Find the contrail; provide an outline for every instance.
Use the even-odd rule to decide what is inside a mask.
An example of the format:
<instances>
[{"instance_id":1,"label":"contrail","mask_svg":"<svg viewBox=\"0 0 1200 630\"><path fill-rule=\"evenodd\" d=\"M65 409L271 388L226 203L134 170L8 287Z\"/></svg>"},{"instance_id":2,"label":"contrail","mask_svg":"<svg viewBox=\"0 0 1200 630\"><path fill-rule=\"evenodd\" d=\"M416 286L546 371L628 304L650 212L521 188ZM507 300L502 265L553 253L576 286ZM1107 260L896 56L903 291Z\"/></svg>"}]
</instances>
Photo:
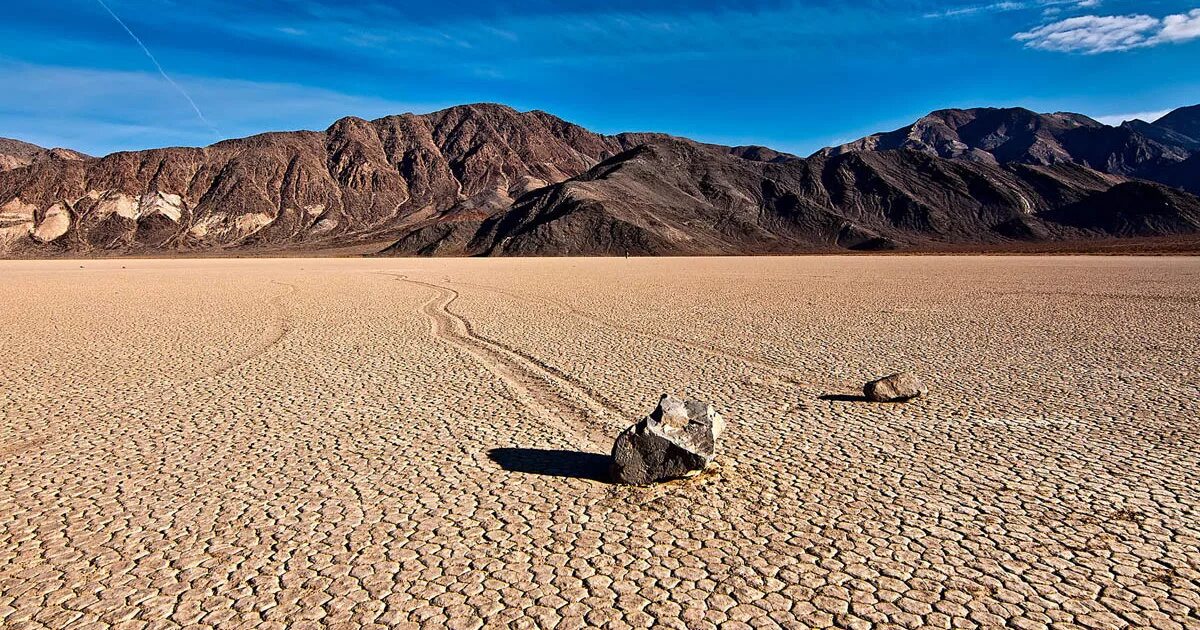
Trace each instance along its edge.
<instances>
[{"instance_id":1,"label":"contrail","mask_svg":"<svg viewBox=\"0 0 1200 630\"><path fill-rule=\"evenodd\" d=\"M207 126L215 135L220 136L220 132L204 115L190 95L166 73L162 66L143 42L109 6L102 0L96 0L99 5L118 23L137 44L154 65L161 76L185 98L201 122Z\"/></svg>"}]
</instances>

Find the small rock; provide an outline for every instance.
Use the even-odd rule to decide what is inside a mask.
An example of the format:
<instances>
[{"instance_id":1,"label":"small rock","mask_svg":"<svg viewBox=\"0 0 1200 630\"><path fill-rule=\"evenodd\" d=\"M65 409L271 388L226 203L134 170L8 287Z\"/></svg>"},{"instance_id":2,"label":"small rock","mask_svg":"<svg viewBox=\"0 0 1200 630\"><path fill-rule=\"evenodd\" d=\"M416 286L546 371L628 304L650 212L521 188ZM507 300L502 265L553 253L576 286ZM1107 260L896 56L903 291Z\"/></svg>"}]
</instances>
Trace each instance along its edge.
<instances>
[{"instance_id":1,"label":"small rock","mask_svg":"<svg viewBox=\"0 0 1200 630\"><path fill-rule=\"evenodd\" d=\"M902 402L914 399L928 394L928 390L916 376L907 372L901 372L865 384L863 390L865 397L869 400L875 402Z\"/></svg>"},{"instance_id":2,"label":"small rock","mask_svg":"<svg viewBox=\"0 0 1200 630\"><path fill-rule=\"evenodd\" d=\"M716 443L725 426L724 420L710 405L694 400L682 400L669 395L663 395L656 409L649 415L620 434L613 446L611 472L615 482L633 485L645 485L658 481L687 476L702 471L715 456Z\"/></svg>"}]
</instances>

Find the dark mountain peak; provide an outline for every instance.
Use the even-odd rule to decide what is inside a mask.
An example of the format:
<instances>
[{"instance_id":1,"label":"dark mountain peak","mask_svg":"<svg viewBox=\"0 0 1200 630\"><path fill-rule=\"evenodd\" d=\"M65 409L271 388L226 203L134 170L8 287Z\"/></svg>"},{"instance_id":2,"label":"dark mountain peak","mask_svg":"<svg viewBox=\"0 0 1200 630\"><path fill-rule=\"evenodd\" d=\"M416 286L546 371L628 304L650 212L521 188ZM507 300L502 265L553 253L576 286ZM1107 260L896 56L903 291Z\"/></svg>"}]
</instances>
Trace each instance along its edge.
<instances>
[{"instance_id":1,"label":"dark mountain peak","mask_svg":"<svg viewBox=\"0 0 1200 630\"><path fill-rule=\"evenodd\" d=\"M1186 137L1197 143L1200 143L1200 105L1177 108L1152 123L1156 128L1168 130Z\"/></svg>"},{"instance_id":2,"label":"dark mountain peak","mask_svg":"<svg viewBox=\"0 0 1200 630\"><path fill-rule=\"evenodd\" d=\"M1166 126L1160 126L1155 123L1151 123L1140 120L1130 120L1122 123L1119 128L1171 147L1180 147L1187 150L1194 151L1200 150L1200 141L1178 132Z\"/></svg>"},{"instance_id":3,"label":"dark mountain peak","mask_svg":"<svg viewBox=\"0 0 1200 630\"><path fill-rule=\"evenodd\" d=\"M822 154L833 155L855 151L876 151L910 149L947 158L984 162L1025 161L1046 164L1069 160L1069 154L1059 145L1058 137L1075 129L1104 127L1099 123L1084 116L1069 114L1039 114L1024 108L973 108L937 110L919 119L914 123L891 132L875 134L847 144L822 150Z\"/></svg>"},{"instance_id":4,"label":"dark mountain peak","mask_svg":"<svg viewBox=\"0 0 1200 630\"><path fill-rule=\"evenodd\" d=\"M953 124L963 124L981 118L996 118L1000 117L1017 118L1032 118L1039 115L1031 110L1019 107L1013 108L978 107L974 108L947 108L935 110L917 120L934 119Z\"/></svg>"},{"instance_id":5,"label":"dark mountain peak","mask_svg":"<svg viewBox=\"0 0 1200 630\"><path fill-rule=\"evenodd\" d=\"M742 145L728 148L728 153L747 160L761 162L769 162L773 163L784 162L799 159L798 156L788 153L777 151L768 147L757 145Z\"/></svg>"},{"instance_id":6,"label":"dark mountain peak","mask_svg":"<svg viewBox=\"0 0 1200 630\"><path fill-rule=\"evenodd\" d=\"M847 144L822 150L819 154L834 155L857 151L882 151L909 149L945 158L983 163L1019 163L1047 165L1065 163L1077 163L1105 172L1153 179L1160 169L1188 158L1200 145L1185 134L1157 124L1134 121L1113 128L1086 116L1067 112L1037 113L1024 108L1005 108L946 109L932 112L910 125L891 132L875 134ZM1192 113L1185 110L1174 117L1178 128L1188 128Z\"/></svg>"},{"instance_id":7,"label":"dark mountain peak","mask_svg":"<svg viewBox=\"0 0 1200 630\"><path fill-rule=\"evenodd\" d=\"M1084 115L1068 112L1040 113L1021 107L996 108L992 107L979 107L981 108L951 109L935 110L920 120L938 120L956 128L980 121L993 124L1017 124L1029 126L1072 127L1099 127L1103 124Z\"/></svg>"},{"instance_id":8,"label":"dark mountain peak","mask_svg":"<svg viewBox=\"0 0 1200 630\"><path fill-rule=\"evenodd\" d=\"M478 103L451 107L420 116L429 121L435 127L451 127L465 125L477 125L499 127L526 126L540 120L539 116L531 112L524 113L505 105L490 103Z\"/></svg>"}]
</instances>

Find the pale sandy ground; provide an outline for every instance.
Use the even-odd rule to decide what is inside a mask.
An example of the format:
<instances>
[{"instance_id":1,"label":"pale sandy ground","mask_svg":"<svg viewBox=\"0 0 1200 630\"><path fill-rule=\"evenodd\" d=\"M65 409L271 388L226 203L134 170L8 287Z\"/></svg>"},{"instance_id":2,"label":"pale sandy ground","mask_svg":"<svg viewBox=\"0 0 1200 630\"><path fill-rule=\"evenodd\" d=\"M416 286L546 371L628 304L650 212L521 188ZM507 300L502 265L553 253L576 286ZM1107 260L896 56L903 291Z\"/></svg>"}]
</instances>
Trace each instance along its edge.
<instances>
[{"instance_id":1,"label":"pale sandy ground","mask_svg":"<svg viewBox=\"0 0 1200 630\"><path fill-rule=\"evenodd\" d=\"M1200 387L1200 258L808 258L623 260L127 260L0 263L0 626L13 627L379 625L670 626L1018 627L1200 627ZM700 478L650 489L614 487L596 479L617 429L646 413L665 390L711 400L729 419L721 468ZM853 393L867 378L913 367L930 382L931 398L903 406L820 398Z\"/></svg>"}]
</instances>

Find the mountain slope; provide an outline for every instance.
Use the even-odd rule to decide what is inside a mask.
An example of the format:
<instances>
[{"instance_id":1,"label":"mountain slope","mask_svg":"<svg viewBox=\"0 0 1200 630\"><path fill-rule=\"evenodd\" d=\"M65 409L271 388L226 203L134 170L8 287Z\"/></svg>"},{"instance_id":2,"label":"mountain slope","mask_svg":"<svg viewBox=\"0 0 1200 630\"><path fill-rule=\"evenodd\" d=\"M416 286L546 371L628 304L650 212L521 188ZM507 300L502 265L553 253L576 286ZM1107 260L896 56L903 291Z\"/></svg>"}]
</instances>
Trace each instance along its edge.
<instances>
[{"instance_id":1,"label":"mountain slope","mask_svg":"<svg viewBox=\"0 0 1200 630\"><path fill-rule=\"evenodd\" d=\"M1163 167L1155 172L1150 179L1200 196L1200 151L1185 161Z\"/></svg>"},{"instance_id":2,"label":"mountain slope","mask_svg":"<svg viewBox=\"0 0 1200 630\"><path fill-rule=\"evenodd\" d=\"M58 148L48 149L22 141L6 138L0 138L0 171L4 171L23 167L33 163L54 158L64 160L75 160L88 159L86 155L71 150Z\"/></svg>"},{"instance_id":3,"label":"mountain slope","mask_svg":"<svg viewBox=\"0 0 1200 630\"><path fill-rule=\"evenodd\" d=\"M1084 200L1043 214L1045 219L1060 224L1073 226L1090 233L1098 235L1122 237L1176 235L1194 234L1200 230L1200 205L1193 196L1146 182L1126 182Z\"/></svg>"},{"instance_id":4,"label":"mountain slope","mask_svg":"<svg viewBox=\"0 0 1200 630\"><path fill-rule=\"evenodd\" d=\"M1153 122L1153 126L1159 129L1169 131L1189 139L1195 143L1200 144L1200 105L1178 108Z\"/></svg>"},{"instance_id":5,"label":"mountain slope","mask_svg":"<svg viewBox=\"0 0 1200 630\"><path fill-rule=\"evenodd\" d=\"M806 159L759 147L724 147L653 133L597 134L542 112L518 112L505 106L481 104L376 119L343 118L324 131L268 133L197 148L167 148L82 159L65 153L33 154L28 164L0 173L0 255L27 256L223 251L320 250L345 247L403 255L720 254L983 245L1005 247L1008 242L1190 234L1195 197L1152 184L1129 187L1127 171L1145 169L1189 181L1187 151L1160 144L1133 130L1109 127L1075 114L1036 115L1024 110L947 110L905 130L871 137L850 148L831 149Z\"/></svg>"},{"instance_id":6,"label":"mountain slope","mask_svg":"<svg viewBox=\"0 0 1200 630\"><path fill-rule=\"evenodd\" d=\"M627 151L568 181L529 194L509 209L486 217L462 217L420 225L384 252L395 255L579 255L769 253L846 249L886 249L968 243L994 245L1007 242L1152 235L1157 225L1164 234L1189 233L1200 200L1153 184L1138 184L1137 195L1109 194L1126 180L1076 165L992 165L944 159L911 150L854 153L783 162L751 162L711 148L679 140L657 140ZM1107 215L1139 212L1121 205L1127 202L1154 208L1164 219L1133 228ZM1092 224L1086 219L1092 211L1108 213Z\"/></svg>"},{"instance_id":7,"label":"mountain slope","mask_svg":"<svg viewBox=\"0 0 1200 630\"><path fill-rule=\"evenodd\" d=\"M120 153L88 161L51 160L35 162L27 167L0 174L0 196L7 219L0 226L0 243L27 248L46 243L76 251L255 247L320 246L385 239L407 222L440 210L493 209L508 206L515 196L577 174L625 147L620 139L595 134L540 112L519 113L501 105L461 106L422 116L409 114L370 121L354 118L341 119L324 132L273 133L222 142L205 148L172 148ZM20 239L22 232L35 231L50 214L56 217L55 228L31 239Z\"/></svg>"},{"instance_id":8,"label":"mountain slope","mask_svg":"<svg viewBox=\"0 0 1200 630\"><path fill-rule=\"evenodd\" d=\"M1131 176L1143 176L1189 157L1193 140L1167 127L1146 123L1110 127L1080 114L1062 113L1040 114L1021 108L981 108L964 110L956 109L935 111L910 125L891 132L872 135L854 142L820 151L819 155L835 155L856 151L881 151L905 148L947 158L1000 164L1016 162L1045 165L1072 162L1110 173ZM1151 133L1139 131L1148 127Z\"/></svg>"},{"instance_id":9,"label":"mountain slope","mask_svg":"<svg viewBox=\"0 0 1200 630\"><path fill-rule=\"evenodd\" d=\"M1179 147L1189 151L1195 151L1200 149L1200 140L1182 134L1173 130L1168 127L1160 126L1156 123L1150 123L1139 120L1133 120L1122 123L1121 127L1151 139L1161 144Z\"/></svg>"}]
</instances>

